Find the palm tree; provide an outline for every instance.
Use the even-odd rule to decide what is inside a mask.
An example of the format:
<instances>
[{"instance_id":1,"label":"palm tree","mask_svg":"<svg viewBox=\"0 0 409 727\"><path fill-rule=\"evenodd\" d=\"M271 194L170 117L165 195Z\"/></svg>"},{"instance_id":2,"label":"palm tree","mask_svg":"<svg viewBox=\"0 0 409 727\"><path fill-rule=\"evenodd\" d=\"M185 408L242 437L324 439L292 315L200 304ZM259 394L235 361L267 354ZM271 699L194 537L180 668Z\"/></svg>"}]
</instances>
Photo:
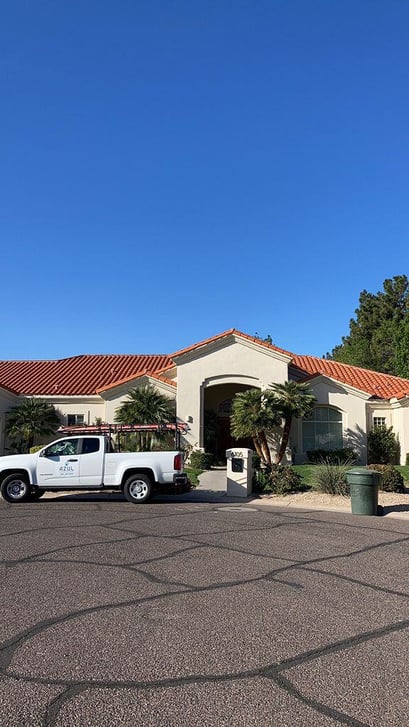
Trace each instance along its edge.
<instances>
[{"instance_id":1,"label":"palm tree","mask_svg":"<svg viewBox=\"0 0 409 727\"><path fill-rule=\"evenodd\" d=\"M55 434L60 424L60 418L54 406L42 400L33 397L25 399L20 405L10 410L7 414L5 430L12 443L13 447L19 452L28 452L34 444L36 436L49 436Z\"/></svg>"},{"instance_id":2,"label":"palm tree","mask_svg":"<svg viewBox=\"0 0 409 727\"><path fill-rule=\"evenodd\" d=\"M281 419L275 408L275 398L273 392L268 390L263 391L259 389L249 389L235 395L232 405L231 427L232 435L238 438L247 437L252 437L255 449L262 462L266 465L271 465L271 454L267 439L267 435L280 423Z\"/></svg>"},{"instance_id":3,"label":"palm tree","mask_svg":"<svg viewBox=\"0 0 409 727\"><path fill-rule=\"evenodd\" d=\"M175 420L174 403L165 396L159 393L153 386L149 384L129 391L128 397L116 411L115 418L115 422L126 424L159 424L168 423ZM139 441L142 449L151 449L154 439L154 434L141 432L139 435Z\"/></svg>"},{"instance_id":4,"label":"palm tree","mask_svg":"<svg viewBox=\"0 0 409 727\"><path fill-rule=\"evenodd\" d=\"M275 464L279 464L285 453L288 444L293 417L307 417L311 415L315 402L315 398L307 384L293 381L287 381L281 384L272 384L271 387L275 400L274 407L284 421L281 444L275 458Z\"/></svg>"}]
</instances>

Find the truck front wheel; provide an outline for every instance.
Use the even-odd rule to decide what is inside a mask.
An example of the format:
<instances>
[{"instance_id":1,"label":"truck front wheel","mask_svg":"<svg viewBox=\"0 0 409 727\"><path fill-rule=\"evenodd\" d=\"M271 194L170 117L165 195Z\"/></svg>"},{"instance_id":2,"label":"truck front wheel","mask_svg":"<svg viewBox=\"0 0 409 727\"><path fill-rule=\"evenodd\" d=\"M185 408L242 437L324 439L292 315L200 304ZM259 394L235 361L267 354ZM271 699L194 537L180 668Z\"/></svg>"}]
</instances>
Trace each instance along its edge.
<instances>
[{"instance_id":1,"label":"truck front wheel","mask_svg":"<svg viewBox=\"0 0 409 727\"><path fill-rule=\"evenodd\" d=\"M152 484L149 478L145 475L136 473L136 474L130 476L125 482L123 490L125 498L130 502L140 504L145 502L152 496Z\"/></svg>"},{"instance_id":2,"label":"truck front wheel","mask_svg":"<svg viewBox=\"0 0 409 727\"><path fill-rule=\"evenodd\" d=\"M13 503L22 502L28 499L30 488L27 478L21 474L10 474L3 481L0 489L2 497L7 501Z\"/></svg>"}]
</instances>

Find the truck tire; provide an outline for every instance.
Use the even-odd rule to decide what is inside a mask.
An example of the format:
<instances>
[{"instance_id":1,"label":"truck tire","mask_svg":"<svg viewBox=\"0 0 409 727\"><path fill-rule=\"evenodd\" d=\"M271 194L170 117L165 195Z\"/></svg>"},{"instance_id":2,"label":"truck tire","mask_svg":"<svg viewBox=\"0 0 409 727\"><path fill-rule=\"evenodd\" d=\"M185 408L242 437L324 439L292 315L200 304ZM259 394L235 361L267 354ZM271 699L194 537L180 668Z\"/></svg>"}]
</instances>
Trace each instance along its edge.
<instances>
[{"instance_id":1,"label":"truck tire","mask_svg":"<svg viewBox=\"0 0 409 727\"><path fill-rule=\"evenodd\" d=\"M8 475L3 481L0 489L2 497L8 502L13 503L23 502L29 499L30 489L27 476L23 474L17 473Z\"/></svg>"},{"instance_id":2,"label":"truck tire","mask_svg":"<svg viewBox=\"0 0 409 727\"><path fill-rule=\"evenodd\" d=\"M146 475L135 473L128 478L125 482L123 490L125 498L130 502L137 504L141 504L147 501L152 495L152 484L150 479Z\"/></svg>"}]
</instances>

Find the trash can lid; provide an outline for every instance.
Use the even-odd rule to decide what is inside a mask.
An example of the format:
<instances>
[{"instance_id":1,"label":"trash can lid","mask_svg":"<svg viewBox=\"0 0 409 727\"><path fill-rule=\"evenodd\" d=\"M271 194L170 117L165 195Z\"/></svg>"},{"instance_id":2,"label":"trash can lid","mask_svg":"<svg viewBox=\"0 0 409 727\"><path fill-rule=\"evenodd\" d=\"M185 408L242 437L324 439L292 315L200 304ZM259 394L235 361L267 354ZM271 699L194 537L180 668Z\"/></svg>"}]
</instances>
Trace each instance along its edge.
<instances>
[{"instance_id":1,"label":"trash can lid","mask_svg":"<svg viewBox=\"0 0 409 727\"><path fill-rule=\"evenodd\" d=\"M381 475L378 471L367 468L362 467L349 470L346 472L347 480L351 479L352 481L356 481L360 480L360 484L368 482L375 483L379 483L381 480Z\"/></svg>"}]
</instances>

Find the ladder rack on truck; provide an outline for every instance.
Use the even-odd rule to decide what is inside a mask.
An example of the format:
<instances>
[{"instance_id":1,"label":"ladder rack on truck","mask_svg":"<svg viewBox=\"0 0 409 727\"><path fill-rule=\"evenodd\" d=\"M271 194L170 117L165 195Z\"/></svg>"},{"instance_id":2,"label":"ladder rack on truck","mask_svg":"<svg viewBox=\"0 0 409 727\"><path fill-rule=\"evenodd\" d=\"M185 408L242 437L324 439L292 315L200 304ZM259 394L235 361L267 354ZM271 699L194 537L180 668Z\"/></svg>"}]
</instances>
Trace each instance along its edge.
<instances>
[{"instance_id":1,"label":"ladder rack on truck","mask_svg":"<svg viewBox=\"0 0 409 727\"><path fill-rule=\"evenodd\" d=\"M175 423L151 424L117 424L103 423L96 425L84 425L82 424L70 426L63 426L59 427L58 432L64 436L85 435L103 435L109 437L116 436L120 449L120 436L123 434L146 432L161 434L168 432L174 433L175 449L179 450L181 443L181 434L185 434L189 430L188 424L181 422Z\"/></svg>"}]
</instances>

